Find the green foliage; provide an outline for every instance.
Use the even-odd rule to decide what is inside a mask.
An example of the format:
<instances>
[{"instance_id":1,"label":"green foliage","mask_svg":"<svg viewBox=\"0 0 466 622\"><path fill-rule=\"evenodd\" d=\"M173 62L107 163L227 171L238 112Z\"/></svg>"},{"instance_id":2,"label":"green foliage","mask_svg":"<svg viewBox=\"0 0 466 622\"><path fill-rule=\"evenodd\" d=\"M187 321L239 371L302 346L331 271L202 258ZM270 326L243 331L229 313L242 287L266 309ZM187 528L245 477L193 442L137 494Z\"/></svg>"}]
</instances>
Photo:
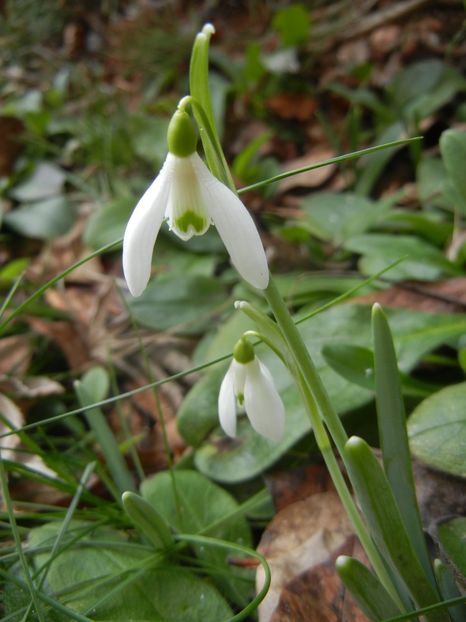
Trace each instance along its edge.
<instances>
[{"instance_id":1,"label":"green foliage","mask_svg":"<svg viewBox=\"0 0 466 622\"><path fill-rule=\"evenodd\" d=\"M252 543L250 529L235 499L227 492L198 472L185 470L175 470L170 473L164 472L144 481L141 487L142 495L171 527L179 532L189 534L203 534L248 546ZM206 567L221 591L236 603L243 606L248 602L251 588L249 572L239 569L231 569L228 560L228 553L221 549L197 545L195 551L201 565Z\"/></svg>"},{"instance_id":2,"label":"green foliage","mask_svg":"<svg viewBox=\"0 0 466 622\"><path fill-rule=\"evenodd\" d=\"M466 383L461 383L442 389L419 404L409 418L408 427L411 448L415 456L427 464L440 470L462 477L466 477L466 458L464 448L464 440L466 436L466 414L464 410L464 405L466 397Z\"/></svg>"},{"instance_id":3,"label":"green foliage","mask_svg":"<svg viewBox=\"0 0 466 622\"><path fill-rule=\"evenodd\" d=\"M290 4L292 5L278 11L275 15L272 21L272 26L279 32L283 46L292 46L301 44L306 42L308 38L310 29L310 15L308 10L302 4Z\"/></svg>"},{"instance_id":4,"label":"green foliage","mask_svg":"<svg viewBox=\"0 0 466 622\"><path fill-rule=\"evenodd\" d=\"M443 549L452 563L456 572L464 576L466 575L466 552L464 546L464 542L466 535L466 517L458 517L446 521L441 524L438 529L438 538Z\"/></svg>"},{"instance_id":5,"label":"green foliage","mask_svg":"<svg viewBox=\"0 0 466 622\"><path fill-rule=\"evenodd\" d=\"M128 305L134 318L144 326L157 330L164 330L171 329L180 334L198 334L208 327L213 315L218 313L225 306L225 286L217 279L201 275L179 274L175 281L171 275L162 275L152 281L141 296L136 299L128 299Z\"/></svg>"},{"instance_id":6,"label":"green foliage","mask_svg":"<svg viewBox=\"0 0 466 622\"><path fill-rule=\"evenodd\" d=\"M456 477L466 477L463 373L466 368L464 314L387 310L394 337L394 350L386 323L378 321L373 349L368 305L342 304L310 317L320 307L398 259L405 259L359 295L383 290L389 281L435 281L464 276L466 195L465 178L466 134L455 126L438 135L449 123L466 119L460 100L466 81L450 60L433 59L407 64L384 86L373 87L378 61L352 64L337 83L317 81L319 26L307 5L293 3L275 10L264 34L244 43L245 53L222 51L224 33L213 50L214 71L208 74L209 28L196 42L191 69L191 92L204 106L192 105L207 161L219 177L232 184L218 137L224 136L236 179L255 187L243 196L254 199L265 242L280 269L277 286L300 321L300 330L333 405L347 426L377 443L373 397L376 391L383 469L363 440L346 455L374 540L420 605L438 600L417 517L402 403L406 397L410 451L423 462ZM228 439L218 429L218 390L227 365L225 359L240 335L254 326L247 316L231 313L233 298L247 296L265 312L264 298L238 284L215 231L182 245L163 227L154 253L154 279L140 298L126 300L131 318L149 330L189 337L196 361L208 367L215 358L225 360L195 383L177 412L177 428L190 448L181 460L198 471L173 468L146 479L140 467L141 495L126 493L121 507L120 492L135 488L134 464L124 459L128 447L136 449L141 435L127 435L119 446L100 403L121 400L119 384L128 369L117 348L114 379L103 367L90 367L70 392L72 374L53 359L52 376L58 370L66 392L50 399L33 398L22 439L28 450L42 456L55 474L43 474L17 460L3 460L6 471L73 497L65 522L60 508L24 505L10 531L26 542L27 562L43 611L31 611L28 619L63 620L226 620L252 599L251 572L230 566L227 549L194 539L200 534L251 547L252 535L243 506L215 480L229 486L241 498L248 498L250 482L275 465L303 464L317 448L306 409L283 363L262 345L256 350L276 381L288 412L283 440L274 445L255 433L245 418L239 418L237 439ZM187 93L186 70L193 23L180 30L170 10L139 26L137 38L131 29L118 31L118 46L64 62L61 37L68 19L75 20L74 7L24 0L6 3L7 21L0 25L5 54L2 65L0 117L17 120L21 150L12 160L11 171L0 180L3 243L8 261L0 272L0 286L6 290L1 327L8 337L31 337L37 351L25 377L45 368L57 353L51 337L32 335L32 317L66 320L64 313L48 310L38 299L75 270L71 268L42 286L29 283L26 268L36 262L41 244L67 233L81 214L92 213L85 226L84 243L97 251L74 266L115 249L140 190L152 181L166 156L166 131L178 97ZM336 153L420 134L427 127L425 143L401 144L347 161L337 157L335 165L344 166L324 189L286 191L265 179L289 175L280 160L305 154L322 131ZM373 620L398 614L400 605L377 573L348 558L339 564L340 575ZM456 596L454 578L465 574L463 517L441 522L435 534L452 575L435 566L442 598ZM19 549L6 548L2 554L6 615L13 620L26 620L31 601L27 575L17 562ZM311 120L274 113L269 99L289 93L314 97L319 107ZM96 441L103 456L95 471L116 501L98 497L94 486L87 490L80 474L95 457ZM89 23L107 23L92 11L108 12L108 5L90 10ZM113 255L102 263L111 275L120 273ZM300 215L281 219L284 206L301 208ZM397 588L406 609L413 607L400 580ZM1 373L9 392L15 372ZM459 622L465 611L449 609L452 621ZM318 275L302 271L310 265L322 268ZM446 620L446 613L429 614L429 620ZM446 347L447 356L436 357L438 347ZM287 260L297 261L289 272Z\"/></svg>"},{"instance_id":7,"label":"green foliage","mask_svg":"<svg viewBox=\"0 0 466 622\"><path fill-rule=\"evenodd\" d=\"M310 424L300 397L283 365L269 349L257 348L257 354L270 370L281 393L287 411L287 423L283 439L278 444L272 444L252 431L246 420L238 421L238 438L232 441L219 435L217 405L218 391L225 367L212 370L188 393L178 414L178 428L189 443L197 447L195 462L198 469L212 479L223 482L236 482L251 478L268 468L282 456L300 439L309 434ZM339 345L355 347L358 354L363 353L363 366L367 357L366 353L371 344L370 321L370 308L362 305L341 305L322 313L301 324L301 334L312 355L335 408L342 415L367 404L371 399L370 387L361 382L350 383L327 364L325 354L329 347ZM409 372L425 354L442 344L458 338L466 331L466 317L423 313L398 309L389 312L390 323L394 334L400 368L405 372ZM221 343L219 350L211 348L211 354L223 353L234 345L229 340L223 341L222 334L224 330L231 335L227 324L217 336Z\"/></svg>"},{"instance_id":8,"label":"green foliage","mask_svg":"<svg viewBox=\"0 0 466 622\"><path fill-rule=\"evenodd\" d=\"M48 551L33 555L33 569L39 573L46 563L50 564L47 575L46 590L52 595L61 594L60 599L69 609L92 616L91 620L123 620L134 619L146 621L182 622L189 615L189 620L217 622L231 615L231 609L213 586L186 569L160 562L146 547L130 542L119 532L107 528L93 529L89 534L89 526L72 524L67 540L67 546L52 558ZM56 536L58 525L51 523L30 531L29 540L31 549L50 546ZM13 593L14 587L8 584L6 598L7 608L11 613L10 603L18 606L18 595ZM54 621L61 622L69 618L54 612ZM73 538L82 533L78 543L73 545Z\"/></svg>"}]
</instances>

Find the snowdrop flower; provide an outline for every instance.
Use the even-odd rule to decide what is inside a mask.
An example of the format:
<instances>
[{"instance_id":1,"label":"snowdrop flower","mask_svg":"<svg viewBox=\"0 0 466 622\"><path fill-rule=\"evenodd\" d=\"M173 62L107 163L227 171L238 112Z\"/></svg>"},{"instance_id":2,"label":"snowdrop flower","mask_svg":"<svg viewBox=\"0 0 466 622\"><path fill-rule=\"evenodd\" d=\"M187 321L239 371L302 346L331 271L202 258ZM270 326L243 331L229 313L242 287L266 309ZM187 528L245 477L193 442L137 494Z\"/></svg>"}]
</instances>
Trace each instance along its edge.
<instances>
[{"instance_id":1,"label":"snowdrop flower","mask_svg":"<svg viewBox=\"0 0 466 622\"><path fill-rule=\"evenodd\" d=\"M236 194L215 178L196 152L197 136L192 122L185 109L178 109L170 122L167 135L168 155L159 174L146 191L136 206L126 227L123 244L123 271L132 296L139 296L145 288L150 277L153 248L162 223L166 219L171 230L183 240L188 240L194 235L203 235L211 224L215 225L235 267L243 278L258 289L265 289L270 278L264 249L258 232L251 216Z\"/></svg>"},{"instance_id":2,"label":"snowdrop flower","mask_svg":"<svg viewBox=\"0 0 466 622\"><path fill-rule=\"evenodd\" d=\"M218 408L220 424L226 434L235 438L236 432L237 404L244 408L254 430L263 436L275 442L279 441L283 434L285 418L284 406L276 388L272 377L268 369L255 355L253 346L244 337L239 340L234 349L232 362L221 384L218 401Z\"/></svg>"}]
</instances>

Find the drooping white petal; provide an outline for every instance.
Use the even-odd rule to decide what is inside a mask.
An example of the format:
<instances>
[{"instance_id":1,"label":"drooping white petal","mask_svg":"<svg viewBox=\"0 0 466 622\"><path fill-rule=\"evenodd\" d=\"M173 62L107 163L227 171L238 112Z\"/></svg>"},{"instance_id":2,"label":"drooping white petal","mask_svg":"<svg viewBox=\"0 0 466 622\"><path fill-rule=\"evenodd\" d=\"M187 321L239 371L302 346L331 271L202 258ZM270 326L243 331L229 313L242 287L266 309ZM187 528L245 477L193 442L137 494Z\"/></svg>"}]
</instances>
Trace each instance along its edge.
<instances>
[{"instance_id":1,"label":"drooping white petal","mask_svg":"<svg viewBox=\"0 0 466 622\"><path fill-rule=\"evenodd\" d=\"M159 174L143 195L134 209L125 230L123 242L123 271L129 290L133 296L139 296L145 288L150 276L154 244L164 218L168 200L172 162L169 154Z\"/></svg>"},{"instance_id":2,"label":"drooping white petal","mask_svg":"<svg viewBox=\"0 0 466 622\"><path fill-rule=\"evenodd\" d=\"M186 242L194 235L201 235L205 233L213 221L208 213L201 191L200 184L197 174L198 162L204 166L198 154L195 151L191 156L181 158L173 155L169 156L173 159L173 172L170 187L170 191L166 213L169 227L179 237Z\"/></svg>"},{"instance_id":3,"label":"drooping white petal","mask_svg":"<svg viewBox=\"0 0 466 622\"><path fill-rule=\"evenodd\" d=\"M247 369L245 386L244 391L244 399L246 412L253 428L260 434L271 440L276 442L280 440L283 434L284 429L285 417L284 405L279 395L269 371L257 358L247 364Z\"/></svg>"},{"instance_id":4,"label":"drooping white petal","mask_svg":"<svg viewBox=\"0 0 466 622\"><path fill-rule=\"evenodd\" d=\"M214 177L201 159L197 158L194 163L204 204L229 254L233 264L244 279L258 289L265 289L269 281L269 272L265 252L259 234L252 218L244 205L234 192Z\"/></svg>"},{"instance_id":5,"label":"drooping white petal","mask_svg":"<svg viewBox=\"0 0 466 622\"><path fill-rule=\"evenodd\" d=\"M231 364L222 382L219 393L218 402L218 411L220 424L226 434L231 437L236 437L236 399L234 389L234 369Z\"/></svg>"}]
</instances>

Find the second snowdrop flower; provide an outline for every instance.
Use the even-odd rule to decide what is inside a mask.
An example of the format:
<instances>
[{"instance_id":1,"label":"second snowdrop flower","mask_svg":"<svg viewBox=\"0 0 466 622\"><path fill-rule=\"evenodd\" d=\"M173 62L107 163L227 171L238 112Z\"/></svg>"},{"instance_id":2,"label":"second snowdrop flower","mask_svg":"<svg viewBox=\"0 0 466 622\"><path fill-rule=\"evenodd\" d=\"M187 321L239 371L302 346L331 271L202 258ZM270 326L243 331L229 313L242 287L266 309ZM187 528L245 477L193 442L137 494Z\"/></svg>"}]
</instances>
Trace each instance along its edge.
<instances>
[{"instance_id":1,"label":"second snowdrop flower","mask_svg":"<svg viewBox=\"0 0 466 622\"><path fill-rule=\"evenodd\" d=\"M215 225L235 267L244 279L258 289L265 289L270 278L264 249L256 227L246 208L235 193L213 176L196 151L197 135L190 117L184 109L178 109L169 124L167 139L169 153L159 174L137 204L126 227L123 244L123 271L132 296L139 296L145 288L150 278L153 248L162 223L166 219L171 230L184 241L195 235L203 235L211 224Z\"/></svg>"},{"instance_id":2,"label":"second snowdrop flower","mask_svg":"<svg viewBox=\"0 0 466 622\"><path fill-rule=\"evenodd\" d=\"M236 432L237 406L244 408L254 430L263 436L275 442L279 441L283 434L285 419L284 405L276 388L272 377L268 369L255 355L253 346L244 337L239 340L234 349L232 362L221 384L218 401L218 407L220 424L227 435L235 438Z\"/></svg>"}]
</instances>

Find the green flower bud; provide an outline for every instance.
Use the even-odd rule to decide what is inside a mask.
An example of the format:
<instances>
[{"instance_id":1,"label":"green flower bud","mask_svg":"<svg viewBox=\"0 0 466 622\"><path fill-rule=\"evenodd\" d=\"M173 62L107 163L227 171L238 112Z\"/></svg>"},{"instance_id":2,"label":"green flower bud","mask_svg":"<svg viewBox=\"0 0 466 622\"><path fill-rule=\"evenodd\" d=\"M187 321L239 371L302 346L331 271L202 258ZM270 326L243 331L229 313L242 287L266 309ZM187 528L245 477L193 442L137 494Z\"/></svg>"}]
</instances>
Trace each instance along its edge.
<instances>
[{"instance_id":1,"label":"green flower bud","mask_svg":"<svg viewBox=\"0 0 466 622\"><path fill-rule=\"evenodd\" d=\"M233 357L238 363L245 364L249 363L254 360L255 356L254 348L246 338L242 337L236 344L233 350Z\"/></svg>"},{"instance_id":2,"label":"green flower bud","mask_svg":"<svg viewBox=\"0 0 466 622\"><path fill-rule=\"evenodd\" d=\"M196 151L197 141L197 136L195 128L189 115L183 110L177 110L174 114L169 124L167 134L167 139L168 149L170 153L178 157L187 157L191 155Z\"/></svg>"}]
</instances>

